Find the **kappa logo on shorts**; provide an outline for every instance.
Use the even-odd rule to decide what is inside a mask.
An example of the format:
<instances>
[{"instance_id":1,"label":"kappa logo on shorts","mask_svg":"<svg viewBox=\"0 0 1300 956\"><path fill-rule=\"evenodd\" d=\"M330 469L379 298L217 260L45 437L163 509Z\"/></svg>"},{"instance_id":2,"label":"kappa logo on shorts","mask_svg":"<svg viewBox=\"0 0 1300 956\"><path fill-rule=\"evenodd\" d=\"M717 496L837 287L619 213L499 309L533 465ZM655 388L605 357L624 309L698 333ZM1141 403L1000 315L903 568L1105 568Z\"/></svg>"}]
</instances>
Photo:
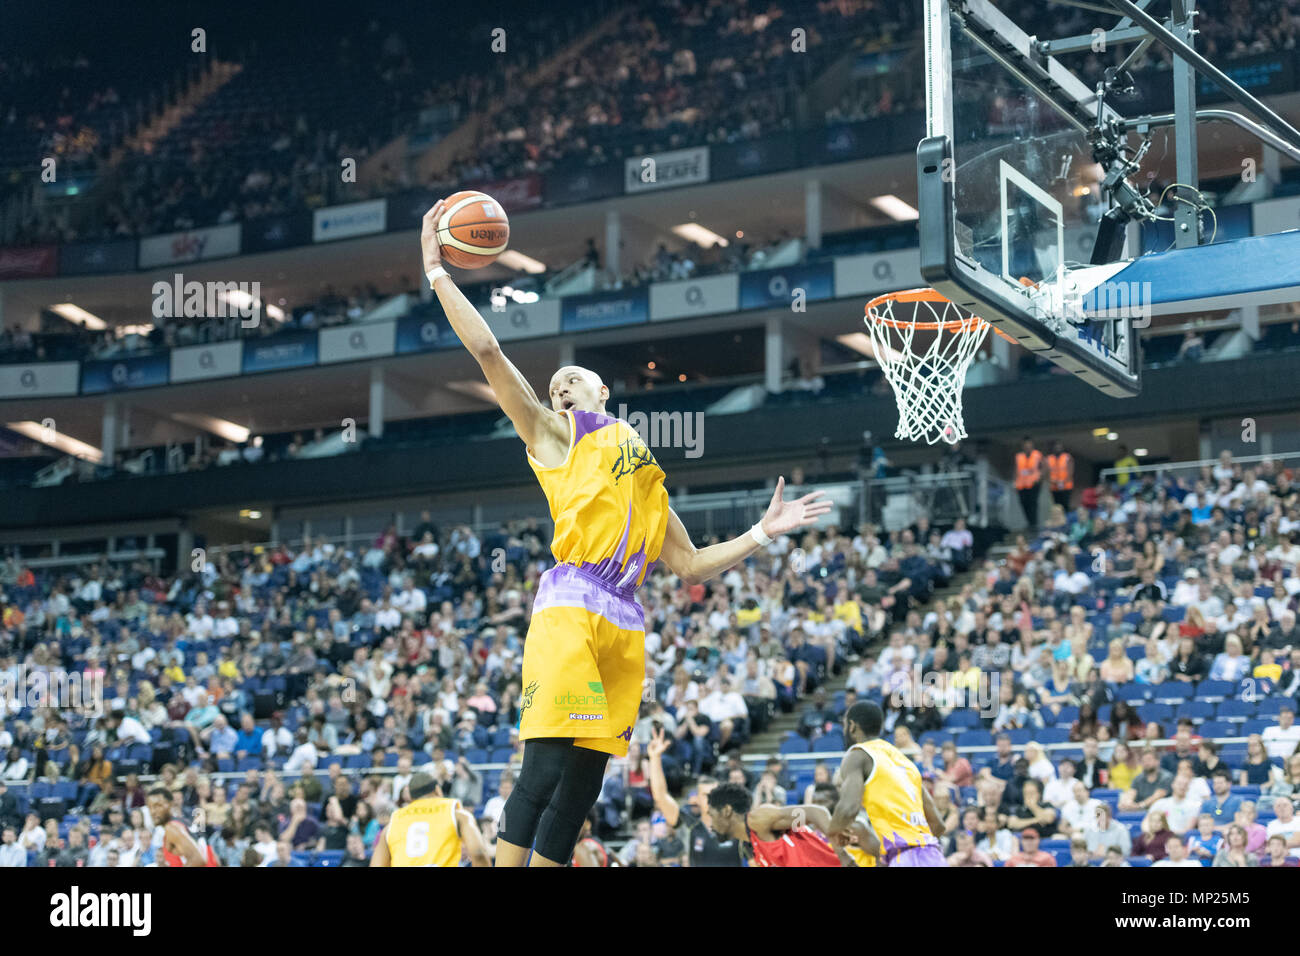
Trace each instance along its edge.
<instances>
[{"instance_id":1,"label":"kappa logo on shorts","mask_svg":"<svg viewBox=\"0 0 1300 956\"><path fill-rule=\"evenodd\" d=\"M600 720L604 719L603 715L599 714L581 713L574 713L570 712L567 717L571 720L587 721Z\"/></svg>"},{"instance_id":2,"label":"kappa logo on shorts","mask_svg":"<svg viewBox=\"0 0 1300 956\"><path fill-rule=\"evenodd\" d=\"M521 715L531 707L533 703L533 696L539 687L538 682L533 681L524 689L523 696L523 701L520 707L520 711Z\"/></svg>"}]
</instances>

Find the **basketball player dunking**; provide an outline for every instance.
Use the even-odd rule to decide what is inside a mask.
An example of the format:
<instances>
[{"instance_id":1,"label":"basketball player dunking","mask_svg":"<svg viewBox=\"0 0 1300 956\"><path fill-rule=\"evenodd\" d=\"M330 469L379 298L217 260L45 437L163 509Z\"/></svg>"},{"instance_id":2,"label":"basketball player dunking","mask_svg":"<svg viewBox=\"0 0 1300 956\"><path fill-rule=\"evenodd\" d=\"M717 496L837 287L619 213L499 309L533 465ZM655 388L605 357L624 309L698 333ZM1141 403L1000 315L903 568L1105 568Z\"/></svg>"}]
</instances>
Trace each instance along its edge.
<instances>
[{"instance_id":1,"label":"basketball player dunking","mask_svg":"<svg viewBox=\"0 0 1300 956\"><path fill-rule=\"evenodd\" d=\"M698 550L669 506L662 468L633 428L604 411L610 392L594 372L575 366L560 368L550 380L546 404L504 354L486 322L443 269L436 231L443 201L424 215L421 240L424 270L453 330L480 366L499 403L526 446L527 459L546 495L556 530L551 550L557 564L541 577L524 648L520 738L525 742L522 769L502 813L496 855L497 866L562 866L570 860L584 820L598 797L608 757L625 756L641 699L644 675L644 615L634 593L657 560L683 580L695 584L722 573L780 535L810 525L831 509L815 492L793 501L782 501L783 480L779 480L768 511L747 535Z\"/></svg>"},{"instance_id":2,"label":"basketball player dunking","mask_svg":"<svg viewBox=\"0 0 1300 956\"><path fill-rule=\"evenodd\" d=\"M210 846L201 847L193 838L184 824L171 816L172 792L164 787L156 787L149 792L146 799L147 806L154 825L164 827L161 860L162 865L169 867L216 867L220 864Z\"/></svg>"},{"instance_id":3,"label":"basketball player dunking","mask_svg":"<svg viewBox=\"0 0 1300 956\"><path fill-rule=\"evenodd\" d=\"M947 865L937 840L944 832L943 822L915 764L893 745L880 738L884 714L876 703L866 701L853 704L844 717L844 738L851 743L840 768L840 797L833 814L828 835L837 846L846 846L852 833L854 822L864 814L878 835L880 843L880 865L907 867L942 867ZM860 855L849 848L850 855Z\"/></svg>"},{"instance_id":4,"label":"basketball player dunking","mask_svg":"<svg viewBox=\"0 0 1300 956\"><path fill-rule=\"evenodd\" d=\"M393 812L389 822L378 835L370 863L370 867L459 867L463 855L468 857L473 867L488 867L490 863L481 835L472 815L464 809L456 799L442 797L438 783L431 775L421 772L413 775L406 786L411 802Z\"/></svg>"}]
</instances>

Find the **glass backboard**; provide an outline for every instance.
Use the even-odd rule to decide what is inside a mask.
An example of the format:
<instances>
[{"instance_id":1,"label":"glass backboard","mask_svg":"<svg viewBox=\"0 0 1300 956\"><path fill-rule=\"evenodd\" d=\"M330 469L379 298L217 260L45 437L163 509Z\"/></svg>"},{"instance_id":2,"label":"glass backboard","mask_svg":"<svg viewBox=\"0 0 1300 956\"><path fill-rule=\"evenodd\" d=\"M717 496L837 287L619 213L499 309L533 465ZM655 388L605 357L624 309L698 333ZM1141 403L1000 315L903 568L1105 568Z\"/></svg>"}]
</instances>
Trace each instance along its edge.
<instances>
[{"instance_id":1,"label":"glass backboard","mask_svg":"<svg viewBox=\"0 0 1300 956\"><path fill-rule=\"evenodd\" d=\"M1088 266L1107 202L1100 187L1104 172L1093 159L1088 134L1096 119L1096 95L1059 61L1036 54L1033 39L986 0L926 0L928 135L918 149L922 273L939 291L998 327L1024 347L1041 354L1112 395L1134 395L1141 387L1131 317L1126 308L1100 312L1092 308L1099 294L1110 300L1104 285L1123 265Z\"/></svg>"}]
</instances>

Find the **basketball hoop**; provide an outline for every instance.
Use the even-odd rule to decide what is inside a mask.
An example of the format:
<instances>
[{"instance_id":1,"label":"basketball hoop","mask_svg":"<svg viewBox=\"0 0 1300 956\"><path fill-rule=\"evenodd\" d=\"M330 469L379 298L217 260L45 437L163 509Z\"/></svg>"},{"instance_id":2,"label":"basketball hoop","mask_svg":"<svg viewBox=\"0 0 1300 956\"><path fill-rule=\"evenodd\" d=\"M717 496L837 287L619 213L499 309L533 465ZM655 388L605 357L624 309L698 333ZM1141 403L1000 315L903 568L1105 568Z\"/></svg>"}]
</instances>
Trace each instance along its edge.
<instances>
[{"instance_id":1,"label":"basketball hoop","mask_svg":"<svg viewBox=\"0 0 1300 956\"><path fill-rule=\"evenodd\" d=\"M866 319L877 359L895 393L900 420L894 437L933 444L942 441L952 445L967 437L962 414L962 391L970 364L992 326L929 287L875 296L865 307ZM995 329L1005 340L1015 343L1010 337Z\"/></svg>"}]
</instances>

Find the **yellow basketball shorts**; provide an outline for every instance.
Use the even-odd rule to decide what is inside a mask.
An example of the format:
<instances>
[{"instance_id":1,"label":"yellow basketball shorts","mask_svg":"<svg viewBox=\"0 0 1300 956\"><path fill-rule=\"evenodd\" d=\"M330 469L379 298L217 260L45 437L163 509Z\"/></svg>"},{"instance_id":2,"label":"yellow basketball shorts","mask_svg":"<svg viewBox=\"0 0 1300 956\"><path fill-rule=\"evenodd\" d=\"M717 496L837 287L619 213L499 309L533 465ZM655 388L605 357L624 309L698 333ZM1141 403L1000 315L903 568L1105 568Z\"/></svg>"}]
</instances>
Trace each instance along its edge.
<instances>
[{"instance_id":1,"label":"yellow basketball shorts","mask_svg":"<svg viewBox=\"0 0 1300 956\"><path fill-rule=\"evenodd\" d=\"M645 675L644 652L644 613L630 589L617 589L574 565L559 565L543 574L534 606L523 655L520 739L555 737L573 738L576 746L625 757L642 696Z\"/></svg>"}]
</instances>

